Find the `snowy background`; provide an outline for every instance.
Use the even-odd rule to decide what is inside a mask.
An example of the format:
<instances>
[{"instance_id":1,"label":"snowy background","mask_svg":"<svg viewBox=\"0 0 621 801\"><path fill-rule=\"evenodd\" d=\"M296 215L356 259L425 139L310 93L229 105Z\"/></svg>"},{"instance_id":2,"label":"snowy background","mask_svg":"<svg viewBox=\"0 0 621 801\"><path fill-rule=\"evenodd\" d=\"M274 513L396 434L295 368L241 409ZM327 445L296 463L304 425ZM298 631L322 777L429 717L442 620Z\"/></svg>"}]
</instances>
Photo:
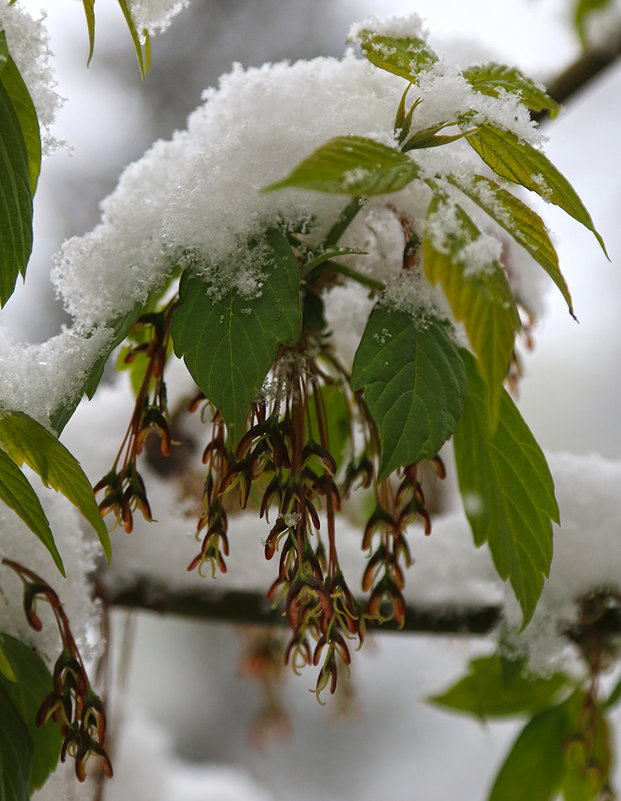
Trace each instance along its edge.
<instances>
[{"instance_id":1,"label":"snowy background","mask_svg":"<svg viewBox=\"0 0 621 801\"><path fill-rule=\"evenodd\" d=\"M112 646L116 654L131 650L129 666L110 708L117 733L111 747L117 777L105 787L104 801L284 801L328 796L335 801L369 801L381 794L397 799L481 801L516 728L513 724L480 725L425 706L423 698L445 687L462 672L469 656L494 648L491 641L379 635L356 658L348 714L339 716L336 703L321 708L308 690L313 678L287 676L282 697L291 717L292 731L257 748L249 742L251 723L261 700L255 684L240 674L239 665L246 635L224 624L192 624L145 615L128 622L120 612L113 619ZM415 11L426 19L436 49L514 63L543 81L579 56L566 2L546 0L459 3L439 0L365 2L350 0L194 0L153 43L153 68L142 85L128 35L116 2L98 0L96 56L86 71L86 32L80 3L56 3L46 4L59 93L67 99L52 133L73 148L57 150L44 163L35 206L35 249L27 282L2 312L2 321L18 340L37 342L57 332L63 316L48 278L53 255L65 238L90 230L98 221L98 202L114 188L120 170L160 137L168 138L200 100L200 94L237 60L247 67L277 60L341 54L349 24L371 13L387 16ZM536 331L536 350L527 356L519 406L544 450L592 454L614 460L621 458L621 427L618 423L621 335L617 301L621 297L618 151L621 84L621 66L607 72L569 105L558 120L546 125L547 154L577 189L606 242L613 263L607 263L588 232L549 206L540 210L556 236L561 265L573 295L579 326L572 320L559 293L549 291L546 316ZM85 440L87 413L68 427L64 440L96 480L99 467ZM611 502L602 523L619 536L620 516ZM617 465L607 468L608 493L614 500ZM595 459L584 463L585 475L603 469ZM60 785L46 789L47 798L63 798ZM44 0L21 4L36 11ZM84 787L75 797L89 797Z\"/></svg>"}]
</instances>

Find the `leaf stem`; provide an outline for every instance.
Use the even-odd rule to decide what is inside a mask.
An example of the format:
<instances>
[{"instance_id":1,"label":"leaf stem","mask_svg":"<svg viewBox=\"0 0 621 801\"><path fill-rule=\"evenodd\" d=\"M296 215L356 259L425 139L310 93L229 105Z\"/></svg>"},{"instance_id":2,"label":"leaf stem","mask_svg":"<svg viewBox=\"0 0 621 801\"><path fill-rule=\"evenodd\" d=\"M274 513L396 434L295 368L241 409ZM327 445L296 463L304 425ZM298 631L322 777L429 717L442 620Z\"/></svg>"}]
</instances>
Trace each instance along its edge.
<instances>
[{"instance_id":1,"label":"leaf stem","mask_svg":"<svg viewBox=\"0 0 621 801\"><path fill-rule=\"evenodd\" d=\"M363 274L351 268L331 260L329 260L320 265L320 268L327 267L335 272L352 279L356 281L360 284L376 291L382 292L386 289L386 285L382 282L369 276Z\"/></svg>"},{"instance_id":2,"label":"leaf stem","mask_svg":"<svg viewBox=\"0 0 621 801\"><path fill-rule=\"evenodd\" d=\"M340 239L364 203L364 198L356 196L352 198L348 204L341 212L337 220L329 231L321 247L324 250L337 244Z\"/></svg>"}]
</instances>

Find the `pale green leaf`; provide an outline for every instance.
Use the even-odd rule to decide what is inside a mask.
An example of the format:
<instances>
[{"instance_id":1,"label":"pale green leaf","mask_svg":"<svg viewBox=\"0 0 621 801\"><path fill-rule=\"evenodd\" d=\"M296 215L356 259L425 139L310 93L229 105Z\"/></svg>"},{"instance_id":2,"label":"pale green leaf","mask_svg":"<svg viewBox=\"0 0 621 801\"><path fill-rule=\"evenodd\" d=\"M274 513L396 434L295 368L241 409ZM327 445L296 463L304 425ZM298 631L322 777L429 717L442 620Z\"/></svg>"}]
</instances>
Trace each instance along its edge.
<instances>
[{"instance_id":1,"label":"pale green leaf","mask_svg":"<svg viewBox=\"0 0 621 801\"><path fill-rule=\"evenodd\" d=\"M90 483L77 461L63 445L39 423L22 412L12 411L1 411L0 416L0 445L12 460L19 466L25 463L40 476L44 484L62 493L80 512L95 530L109 562L111 555L111 547L108 531L99 511Z\"/></svg>"},{"instance_id":2,"label":"pale green leaf","mask_svg":"<svg viewBox=\"0 0 621 801\"><path fill-rule=\"evenodd\" d=\"M8 681L15 682L17 681L17 677L2 647L2 644L0 640L0 672Z\"/></svg>"},{"instance_id":3,"label":"pale green leaf","mask_svg":"<svg viewBox=\"0 0 621 801\"><path fill-rule=\"evenodd\" d=\"M94 13L95 0L82 0L84 11L86 19L89 38L89 50L87 62L87 65L90 64L94 51L95 37L95 11Z\"/></svg>"},{"instance_id":4,"label":"pale green leaf","mask_svg":"<svg viewBox=\"0 0 621 801\"><path fill-rule=\"evenodd\" d=\"M203 279L184 273L180 285L178 306L174 311L171 324L171 334L176 354L183 358L193 378L209 400L221 412L233 439L239 437L253 398L260 388L273 362L280 344L294 345L300 337L302 324L299 271L295 255L285 237L278 231L270 230L265 237L271 253L266 262L264 248L260 248L257 267L261 283L260 294L246 297L233 288L222 298L214 299L209 293L209 287Z\"/></svg>"},{"instance_id":5,"label":"pale green leaf","mask_svg":"<svg viewBox=\"0 0 621 801\"><path fill-rule=\"evenodd\" d=\"M147 29L139 33L132 18L130 8L127 0L117 0L125 18L135 49L139 64L141 75L144 81L150 67L150 39Z\"/></svg>"},{"instance_id":6,"label":"pale green leaf","mask_svg":"<svg viewBox=\"0 0 621 801\"><path fill-rule=\"evenodd\" d=\"M31 648L8 634L0 634L0 646L10 663L16 677L14 682L0 676L0 683L19 712L24 722L33 745L33 758L30 779L30 792L39 789L56 767L60 755L63 739L61 727L51 719L39 726L35 725L37 714L42 702L53 690L53 683L51 674L41 657Z\"/></svg>"},{"instance_id":7,"label":"pale green leaf","mask_svg":"<svg viewBox=\"0 0 621 801\"><path fill-rule=\"evenodd\" d=\"M0 52L5 52L6 62L0 70L0 79L10 99L19 122L26 147L28 159L31 194L34 196L37 184L41 163L41 141L39 125L36 110L27 88L15 63L6 48L6 44L4 31L0 31Z\"/></svg>"},{"instance_id":8,"label":"pale green leaf","mask_svg":"<svg viewBox=\"0 0 621 801\"><path fill-rule=\"evenodd\" d=\"M17 466L4 451L0 450L0 499L8 506L12 508L48 550L62 575L66 576L62 560L57 548L47 519L38 497L29 482Z\"/></svg>"},{"instance_id":9,"label":"pale green leaf","mask_svg":"<svg viewBox=\"0 0 621 801\"><path fill-rule=\"evenodd\" d=\"M559 522L559 514L554 492L553 480L544 456L509 395L504 390L500 401L498 423L492 434L490 429L487 388L477 369L476 361L468 351L461 351L467 374L467 397L464 409L453 436L458 480L466 514L477 546L487 542L498 574L504 580L509 579L522 609L525 626L531 618L543 587L544 577L548 575L552 556L552 521Z\"/></svg>"},{"instance_id":10,"label":"pale green leaf","mask_svg":"<svg viewBox=\"0 0 621 801\"><path fill-rule=\"evenodd\" d=\"M539 195L547 201L560 207L594 233L606 256L607 254L603 240L595 228L590 215L572 186L543 153L519 138L513 133L489 124L478 126L476 131L470 134L465 138L478 154L498 176L523 186Z\"/></svg>"},{"instance_id":11,"label":"pale green leaf","mask_svg":"<svg viewBox=\"0 0 621 801\"><path fill-rule=\"evenodd\" d=\"M24 275L32 247L32 205L31 176L27 149L19 119L9 95L0 79L0 305L4 305L13 292L18 274ZM4 69L10 69L8 53L5 53ZM0 39L0 51L3 44Z\"/></svg>"},{"instance_id":12,"label":"pale green leaf","mask_svg":"<svg viewBox=\"0 0 621 801\"><path fill-rule=\"evenodd\" d=\"M423 39L416 37L398 38L377 33L371 30L364 30L359 33L356 38L360 45L361 53L372 63L377 67L402 77L412 82L420 72L428 70L438 61L438 57Z\"/></svg>"},{"instance_id":13,"label":"pale green leaf","mask_svg":"<svg viewBox=\"0 0 621 801\"><path fill-rule=\"evenodd\" d=\"M436 455L444 443L452 434L462 411L465 398L465 373L460 356L443 323L433 319L417 321L408 313L377 304L370 316L355 357L352 372L352 387L354 391L364 388L364 397L378 429L382 448L378 480L382 481L395 469Z\"/></svg>"},{"instance_id":14,"label":"pale green leaf","mask_svg":"<svg viewBox=\"0 0 621 801\"><path fill-rule=\"evenodd\" d=\"M400 151L367 138L355 136L342 136L329 140L303 161L285 178L274 183L261 190L265 192L286 188L299 188L316 191L352 195L378 195L399 191L417 177L418 169L413 161Z\"/></svg>"},{"instance_id":15,"label":"pale green leaf","mask_svg":"<svg viewBox=\"0 0 621 801\"><path fill-rule=\"evenodd\" d=\"M489 389L491 421L495 421L503 383L509 368L514 346L515 334L520 325L514 298L505 273L499 262L493 261L473 267L467 259L468 247L478 240L481 234L460 206L450 207L441 195L435 195L429 207L427 224L422 246L423 266L428 280L433 284L440 283L456 319L464 324L471 345L478 358ZM439 246L437 228L448 224L447 233Z\"/></svg>"},{"instance_id":16,"label":"pale green leaf","mask_svg":"<svg viewBox=\"0 0 621 801\"><path fill-rule=\"evenodd\" d=\"M506 673L501 656L496 655L487 657L481 657L470 661L467 675L443 693L429 698L430 702L448 709L473 715L483 719L490 717L504 717L538 712L551 705L561 689L567 686L568 678L563 674L557 673L545 678L525 675L520 671L509 684L505 678Z\"/></svg>"},{"instance_id":17,"label":"pale green leaf","mask_svg":"<svg viewBox=\"0 0 621 801\"><path fill-rule=\"evenodd\" d=\"M478 175L470 180L454 175L448 179L485 211L515 239L539 263L552 279L563 295L573 317L573 308L571 296L564 278L560 270L558 256L543 222L539 216L515 196L488 178Z\"/></svg>"},{"instance_id":18,"label":"pale green leaf","mask_svg":"<svg viewBox=\"0 0 621 801\"><path fill-rule=\"evenodd\" d=\"M544 87L536 83L525 75L517 67L511 67L493 62L475 65L463 70L462 74L475 90L483 94L498 97L507 92L517 94L522 102L527 108L538 112L547 110L552 118L556 117L559 109L558 105L547 93Z\"/></svg>"},{"instance_id":19,"label":"pale green leaf","mask_svg":"<svg viewBox=\"0 0 621 801\"><path fill-rule=\"evenodd\" d=\"M566 703L557 706L542 712L531 720L520 733L499 772L490 793L488 801L550 801L560 788L564 767L564 746L566 738L570 733Z\"/></svg>"},{"instance_id":20,"label":"pale green leaf","mask_svg":"<svg viewBox=\"0 0 621 801\"><path fill-rule=\"evenodd\" d=\"M30 801L30 782L33 758L33 744L26 725L19 711L0 681L0 801Z\"/></svg>"}]
</instances>

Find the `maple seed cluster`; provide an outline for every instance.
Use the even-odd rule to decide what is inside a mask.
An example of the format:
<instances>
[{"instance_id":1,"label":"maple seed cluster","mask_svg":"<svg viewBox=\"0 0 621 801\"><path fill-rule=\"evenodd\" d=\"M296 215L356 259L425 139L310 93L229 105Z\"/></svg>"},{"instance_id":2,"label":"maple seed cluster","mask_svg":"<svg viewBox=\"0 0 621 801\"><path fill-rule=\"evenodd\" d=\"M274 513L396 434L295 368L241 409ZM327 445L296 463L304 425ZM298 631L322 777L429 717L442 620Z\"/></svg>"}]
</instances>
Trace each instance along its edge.
<instances>
[{"instance_id":1,"label":"maple seed cluster","mask_svg":"<svg viewBox=\"0 0 621 801\"><path fill-rule=\"evenodd\" d=\"M159 435L161 451L164 456L170 455L171 441L166 395L166 386L163 378L164 370L170 350L170 322L176 301L172 301L163 310L141 315L129 336L135 340L123 355L122 363L132 369L132 380L136 381L137 387L135 407L126 433L112 468L94 487L95 494L105 490L104 499L98 504L102 515L112 510L116 515L118 524L122 524L127 533L131 533L133 526L133 513L138 507L146 520L151 521L152 517L144 482L137 468L137 459L150 435L154 433Z\"/></svg>"},{"instance_id":2,"label":"maple seed cluster","mask_svg":"<svg viewBox=\"0 0 621 801\"><path fill-rule=\"evenodd\" d=\"M49 602L58 627L63 647L53 669L53 691L44 699L37 713L36 725L41 726L50 718L60 725L64 737L60 758L63 763L68 755L74 759L76 777L82 783L86 778L86 765L91 754L99 758L105 775L112 778L112 765L104 747L106 728L106 716L102 701L92 688L70 627L68 619L57 594L40 576L18 563L5 558L1 562L12 569L22 580L24 587L23 603L27 622L36 631L42 631L42 622L36 611L38 600Z\"/></svg>"}]
</instances>

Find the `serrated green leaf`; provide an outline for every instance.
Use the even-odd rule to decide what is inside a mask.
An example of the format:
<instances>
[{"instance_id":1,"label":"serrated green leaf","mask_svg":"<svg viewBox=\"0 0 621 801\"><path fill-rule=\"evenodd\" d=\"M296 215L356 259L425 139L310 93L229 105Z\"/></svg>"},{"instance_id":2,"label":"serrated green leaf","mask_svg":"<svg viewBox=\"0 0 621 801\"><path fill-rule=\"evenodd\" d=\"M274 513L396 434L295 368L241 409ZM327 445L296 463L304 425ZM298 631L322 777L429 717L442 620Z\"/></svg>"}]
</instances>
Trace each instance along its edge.
<instances>
[{"instance_id":1,"label":"serrated green leaf","mask_svg":"<svg viewBox=\"0 0 621 801\"><path fill-rule=\"evenodd\" d=\"M470 180L454 175L448 179L485 211L515 239L543 268L557 285L568 305L570 312L574 317L571 295L564 278L560 270L558 256L543 222L540 217L519 199L493 181L479 174Z\"/></svg>"},{"instance_id":2,"label":"serrated green leaf","mask_svg":"<svg viewBox=\"0 0 621 801\"><path fill-rule=\"evenodd\" d=\"M490 432L487 388L478 371L475 358L468 351L461 351L467 373L467 397L464 409L453 436L459 488L477 548L487 541L498 574L504 580L509 579L522 609L524 626L530 621L543 587L544 577L548 575L552 556L552 521L559 522L559 515L552 478L545 457L509 395L503 390L500 402L498 423L494 431Z\"/></svg>"},{"instance_id":3,"label":"serrated green leaf","mask_svg":"<svg viewBox=\"0 0 621 801\"><path fill-rule=\"evenodd\" d=\"M8 51L4 30L0 32L0 52L5 58L4 66L0 68L0 79L10 99L19 122L26 147L28 159L31 194L34 196L38 180L41 163L41 145L40 130L36 110L27 88L16 65Z\"/></svg>"},{"instance_id":4,"label":"serrated green leaf","mask_svg":"<svg viewBox=\"0 0 621 801\"><path fill-rule=\"evenodd\" d=\"M117 0L125 18L135 49L139 64L142 79L145 80L150 67L150 40L148 32L146 29L139 34L132 18L130 9L127 0ZM141 43L141 34L144 41Z\"/></svg>"},{"instance_id":5,"label":"serrated green leaf","mask_svg":"<svg viewBox=\"0 0 621 801\"><path fill-rule=\"evenodd\" d=\"M454 430L463 408L466 387L464 367L456 347L449 337L444 324L432 319L417 322L409 313L378 304L371 314L356 353L352 370L352 387L354 391L364 388L365 400L378 428L382 449L378 481L382 481L397 467L435 456Z\"/></svg>"},{"instance_id":6,"label":"serrated green leaf","mask_svg":"<svg viewBox=\"0 0 621 801\"><path fill-rule=\"evenodd\" d=\"M545 200L560 207L594 234L607 257L608 255L602 238L595 228L590 215L572 186L543 153L537 150L530 144L518 138L516 134L489 124L478 126L477 130L465 138L482 159L498 176L523 186L539 195Z\"/></svg>"},{"instance_id":7,"label":"serrated green leaf","mask_svg":"<svg viewBox=\"0 0 621 801\"><path fill-rule=\"evenodd\" d=\"M8 506L12 508L48 550L62 575L66 577L64 566L60 555L57 549L48 521L38 497L29 482L17 466L4 451L0 450L0 499Z\"/></svg>"},{"instance_id":8,"label":"serrated green leaf","mask_svg":"<svg viewBox=\"0 0 621 801\"><path fill-rule=\"evenodd\" d=\"M26 268L32 248L32 203L31 180L28 153L19 119L10 97L0 79L0 306L3 306L13 293L18 274L25 275ZM10 59L6 50L3 71L9 69Z\"/></svg>"},{"instance_id":9,"label":"serrated green leaf","mask_svg":"<svg viewBox=\"0 0 621 801\"><path fill-rule=\"evenodd\" d=\"M505 273L499 262L491 260L482 265L472 265L468 257L469 249L482 235L460 206L450 206L442 195L436 194L430 204L422 249L424 271L431 284L440 283L456 319L464 324L471 345L478 358L489 389L489 411L492 424L496 419L503 383L508 371L513 351L515 334L521 327L513 295ZM448 232L440 243L437 227Z\"/></svg>"},{"instance_id":10,"label":"serrated green leaf","mask_svg":"<svg viewBox=\"0 0 621 801\"><path fill-rule=\"evenodd\" d=\"M438 57L423 39L417 37L397 38L377 33L370 30L365 30L360 32L356 38L360 45L361 53L372 63L377 67L402 77L412 82L420 72L428 70L438 61Z\"/></svg>"},{"instance_id":11,"label":"serrated green leaf","mask_svg":"<svg viewBox=\"0 0 621 801\"><path fill-rule=\"evenodd\" d=\"M502 657L496 655L474 659L470 661L467 675L443 693L428 699L431 703L456 711L474 715L482 719L490 717L505 717L538 712L550 706L560 690L568 684L568 678L563 674L558 673L546 678L524 676L524 672L519 672L509 684L506 680Z\"/></svg>"},{"instance_id":12,"label":"serrated green leaf","mask_svg":"<svg viewBox=\"0 0 621 801\"><path fill-rule=\"evenodd\" d=\"M417 177L418 169L414 162L400 151L367 138L356 136L342 136L329 140L298 165L287 177L264 188L264 192L273 191L285 188L299 188L316 191L357 196L386 194L399 191Z\"/></svg>"},{"instance_id":13,"label":"serrated green leaf","mask_svg":"<svg viewBox=\"0 0 621 801\"><path fill-rule=\"evenodd\" d=\"M33 745L26 725L21 715L2 684L0 682L0 800L5 801L30 801L30 781L33 757Z\"/></svg>"},{"instance_id":14,"label":"serrated green leaf","mask_svg":"<svg viewBox=\"0 0 621 801\"><path fill-rule=\"evenodd\" d=\"M273 362L280 344L294 345L300 337L302 324L299 269L295 255L285 237L279 231L271 230L265 235L270 254L266 261L264 249L260 248L256 269L260 274L261 287L258 296L246 297L233 288L222 298L215 299L209 294L207 285L203 279L183 273L179 291L179 304L172 316L171 335L177 356L182 357L196 383L222 415L234 440L239 437L253 398L260 388Z\"/></svg>"},{"instance_id":15,"label":"serrated green leaf","mask_svg":"<svg viewBox=\"0 0 621 801\"><path fill-rule=\"evenodd\" d=\"M516 68L492 62L483 64L474 65L463 70L462 74L475 90L483 94L496 97L501 96L506 92L517 94L524 105L534 111L541 111L548 110L552 119L558 115L559 105L547 93L544 87L537 84Z\"/></svg>"},{"instance_id":16,"label":"serrated green leaf","mask_svg":"<svg viewBox=\"0 0 621 801\"><path fill-rule=\"evenodd\" d=\"M564 767L564 743L569 731L569 725L566 702L536 715L521 731L499 772L490 793L488 801L550 801L560 788Z\"/></svg>"},{"instance_id":17,"label":"serrated green leaf","mask_svg":"<svg viewBox=\"0 0 621 801\"><path fill-rule=\"evenodd\" d=\"M86 19L89 38L89 49L87 61L87 66L89 65L93 55L95 40L95 14L94 10L95 0L82 0L84 11Z\"/></svg>"},{"instance_id":18,"label":"serrated green leaf","mask_svg":"<svg viewBox=\"0 0 621 801\"><path fill-rule=\"evenodd\" d=\"M60 726L50 719L40 726L35 725L37 713L43 701L53 690L53 682L50 672L40 656L28 646L8 634L0 634L0 647L7 657L16 676L16 682L10 681L0 675L0 683L15 706L24 722L33 746L33 756L30 780L30 792L40 788L54 770L58 762L63 741L63 737Z\"/></svg>"},{"instance_id":19,"label":"serrated green leaf","mask_svg":"<svg viewBox=\"0 0 621 801\"><path fill-rule=\"evenodd\" d=\"M44 484L62 493L80 512L95 530L108 561L111 556L111 547L108 531L99 511L91 486L79 463L63 445L39 423L22 412L14 411L0 411L0 445L16 465L21 466L24 462L41 477Z\"/></svg>"}]
</instances>

